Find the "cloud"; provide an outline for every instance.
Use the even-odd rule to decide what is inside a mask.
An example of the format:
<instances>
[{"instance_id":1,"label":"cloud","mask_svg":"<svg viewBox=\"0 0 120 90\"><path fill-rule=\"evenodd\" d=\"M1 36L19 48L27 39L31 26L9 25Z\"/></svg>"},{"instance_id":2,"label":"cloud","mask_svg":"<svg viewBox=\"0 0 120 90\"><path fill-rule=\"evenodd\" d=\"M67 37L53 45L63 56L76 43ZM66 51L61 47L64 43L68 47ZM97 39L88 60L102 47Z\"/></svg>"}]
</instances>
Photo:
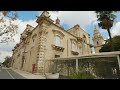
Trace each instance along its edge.
<instances>
[{"instance_id":1,"label":"cloud","mask_svg":"<svg viewBox=\"0 0 120 90\"><path fill-rule=\"evenodd\" d=\"M120 35L120 22L117 22L111 31L112 36Z\"/></svg>"},{"instance_id":2,"label":"cloud","mask_svg":"<svg viewBox=\"0 0 120 90\"><path fill-rule=\"evenodd\" d=\"M32 25L30 26L36 27L37 25L36 21L34 20L25 21L24 21L19 20L15 22L18 22L19 29L18 30L18 34L16 34L14 38L16 40L14 41L18 43L20 40L20 35L25 29L27 24Z\"/></svg>"},{"instance_id":3,"label":"cloud","mask_svg":"<svg viewBox=\"0 0 120 90\"><path fill-rule=\"evenodd\" d=\"M94 11L61 11L57 12L49 11L51 15L51 18L55 21L57 17L60 19L61 23L61 25L64 24L64 23L69 25L70 27L70 28L77 24L79 24L84 30L85 28L85 26L89 24L93 21L96 20L96 15Z\"/></svg>"},{"instance_id":4,"label":"cloud","mask_svg":"<svg viewBox=\"0 0 120 90\"><path fill-rule=\"evenodd\" d=\"M0 43L0 61L2 61L3 62L5 57L11 55L12 54L12 50L17 43L19 43L20 39L20 35L25 29L27 24L29 24L34 27L37 26L37 22L36 24L35 20L33 20L23 21L18 19L18 20L11 22L17 24L18 26L18 30L17 31L18 33L14 36L13 37L15 42L13 42L9 41L8 45L7 43ZM6 37L6 35L2 35L0 38L0 40L4 37ZM8 18L5 18L6 22L9 23L8 20L9 22Z\"/></svg>"},{"instance_id":5,"label":"cloud","mask_svg":"<svg viewBox=\"0 0 120 90\"><path fill-rule=\"evenodd\" d=\"M73 27L74 25L79 24L84 30L85 28L85 26L89 24L93 21L96 21L97 20L96 15L94 11L49 11L49 12L51 16L50 18L55 21L57 18L57 16L60 20L61 21L61 25L68 24L68 26L71 26L69 28ZM44 11L38 11L39 15Z\"/></svg>"}]
</instances>

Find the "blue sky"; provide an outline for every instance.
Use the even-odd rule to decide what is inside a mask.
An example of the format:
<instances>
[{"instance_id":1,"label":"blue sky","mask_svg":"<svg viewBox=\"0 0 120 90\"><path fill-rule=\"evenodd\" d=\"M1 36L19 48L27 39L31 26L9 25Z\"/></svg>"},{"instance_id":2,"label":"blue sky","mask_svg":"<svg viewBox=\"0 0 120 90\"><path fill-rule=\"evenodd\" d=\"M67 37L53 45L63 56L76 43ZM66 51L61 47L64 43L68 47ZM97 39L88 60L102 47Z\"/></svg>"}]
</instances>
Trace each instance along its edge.
<instances>
[{"instance_id":1,"label":"blue sky","mask_svg":"<svg viewBox=\"0 0 120 90\"><path fill-rule=\"evenodd\" d=\"M19 19L23 21L33 20L36 19L36 16L39 16L38 11L17 11L18 13ZM86 26L86 31L92 35L93 33L90 31L93 30L93 28L94 28L92 24L93 24L92 22L91 24ZM68 22L62 24L62 25L64 28L66 30L72 27L68 24L66 23ZM72 17L71 16L71 18L72 18ZM72 21L71 20L71 22L72 22Z\"/></svg>"},{"instance_id":2,"label":"blue sky","mask_svg":"<svg viewBox=\"0 0 120 90\"><path fill-rule=\"evenodd\" d=\"M97 24L96 20L97 22L96 13L95 15L94 11L58 11L60 12L49 11L51 16L51 19L56 20L57 16L60 20L61 25L64 27L65 31L66 30L72 27L77 24L79 24L82 29L86 31L86 32L90 34L91 38L91 43L93 43L92 40L94 29L94 25L98 25ZM21 33L23 32L27 24L29 24L35 27L38 24L34 21L36 20L36 16L38 16L43 12L41 11L17 11L18 15L18 19L17 22L19 22L19 27L18 34L14 37L15 39L15 43L10 42L8 45L4 44L2 44L0 43L1 44L0 47L0 54L1 52L0 57L2 61L3 61L3 60L6 55L12 55L12 49L14 48L15 44L19 42L20 34ZM115 24L111 30L112 35L120 35L120 12L116 13L117 16ZM101 29L97 26L98 29L104 38L108 38L108 34L106 30L103 30Z\"/></svg>"},{"instance_id":3,"label":"blue sky","mask_svg":"<svg viewBox=\"0 0 120 90\"><path fill-rule=\"evenodd\" d=\"M18 13L18 18L23 21L35 20L37 15L38 17L39 15L38 11L17 11ZM85 32L86 30L91 36L93 34L94 24L94 22L91 22L91 23L85 26L85 30L86 28ZM66 30L72 27L70 26L72 25L67 24L67 21L66 23L62 23L62 25L64 28ZM119 22L120 20L120 13L119 12L115 14L117 15L116 22L115 23ZM107 35L103 35L104 37ZM100 28L98 27L97 27L98 29ZM72 16L71 18L73 18ZM73 12L74 12L74 11L73 10ZM80 11L79 10L79 12L80 12ZM71 22L72 22L72 21L71 20ZM78 22L78 24L79 24L79 23Z\"/></svg>"},{"instance_id":4,"label":"blue sky","mask_svg":"<svg viewBox=\"0 0 120 90\"><path fill-rule=\"evenodd\" d=\"M20 20L27 21L32 19L36 19L36 15L37 17L39 15L37 11L16 11L18 12L18 16Z\"/></svg>"}]
</instances>

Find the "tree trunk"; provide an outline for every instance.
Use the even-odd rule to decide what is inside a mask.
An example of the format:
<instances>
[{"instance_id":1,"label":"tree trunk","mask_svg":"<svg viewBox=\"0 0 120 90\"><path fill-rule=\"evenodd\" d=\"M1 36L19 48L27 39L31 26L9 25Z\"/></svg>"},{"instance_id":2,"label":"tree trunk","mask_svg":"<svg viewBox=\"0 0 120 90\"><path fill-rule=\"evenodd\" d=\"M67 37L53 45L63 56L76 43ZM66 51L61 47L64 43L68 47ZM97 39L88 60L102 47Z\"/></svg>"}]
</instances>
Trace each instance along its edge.
<instances>
[{"instance_id":1,"label":"tree trunk","mask_svg":"<svg viewBox=\"0 0 120 90\"><path fill-rule=\"evenodd\" d=\"M110 31L109 27L107 30L110 38L111 50L112 51L114 51L113 42Z\"/></svg>"}]
</instances>

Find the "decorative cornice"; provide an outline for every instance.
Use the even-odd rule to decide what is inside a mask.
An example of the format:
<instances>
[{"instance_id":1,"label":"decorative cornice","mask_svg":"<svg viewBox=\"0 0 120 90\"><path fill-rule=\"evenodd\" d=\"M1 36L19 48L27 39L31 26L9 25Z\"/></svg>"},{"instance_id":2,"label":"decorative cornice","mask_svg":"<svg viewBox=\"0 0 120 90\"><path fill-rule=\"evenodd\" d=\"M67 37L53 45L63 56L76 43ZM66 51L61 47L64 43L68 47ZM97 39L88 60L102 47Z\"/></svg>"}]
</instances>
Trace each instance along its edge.
<instances>
[{"instance_id":1,"label":"decorative cornice","mask_svg":"<svg viewBox=\"0 0 120 90\"><path fill-rule=\"evenodd\" d=\"M77 42L77 40L72 38L69 39L72 40L76 42Z\"/></svg>"},{"instance_id":2,"label":"decorative cornice","mask_svg":"<svg viewBox=\"0 0 120 90\"><path fill-rule=\"evenodd\" d=\"M62 35L62 37L66 36L60 31L56 30L51 30L55 33L58 33Z\"/></svg>"},{"instance_id":3,"label":"decorative cornice","mask_svg":"<svg viewBox=\"0 0 120 90\"><path fill-rule=\"evenodd\" d=\"M77 37L77 40L80 42L84 40L80 37Z\"/></svg>"},{"instance_id":4,"label":"decorative cornice","mask_svg":"<svg viewBox=\"0 0 120 90\"><path fill-rule=\"evenodd\" d=\"M43 20L46 20L52 23L55 22L53 20L48 17L44 16L42 16L38 17L39 18L35 21L38 23Z\"/></svg>"}]
</instances>

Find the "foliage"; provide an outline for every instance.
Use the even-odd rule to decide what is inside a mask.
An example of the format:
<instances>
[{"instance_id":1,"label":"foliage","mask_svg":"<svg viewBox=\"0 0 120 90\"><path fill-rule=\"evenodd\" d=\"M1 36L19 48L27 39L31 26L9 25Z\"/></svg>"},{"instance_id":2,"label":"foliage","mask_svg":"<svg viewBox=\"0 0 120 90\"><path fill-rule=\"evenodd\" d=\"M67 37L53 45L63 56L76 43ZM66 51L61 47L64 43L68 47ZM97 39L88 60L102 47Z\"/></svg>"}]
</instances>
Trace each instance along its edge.
<instances>
[{"instance_id":1,"label":"foliage","mask_svg":"<svg viewBox=\"0 0 120 90\"><path fill-rule=\"evenodd\" d=\"M13 57L7 56L6 55L5 60L3 63L4 66L9 67L11 66L12 58Z\"/></svg>"},{"instance_id":2,"label":"foliage","mask_svg":"<svg viewBox=\"0 0 120 90\"><path fill-rule=\"evenodd\" d=\"M115 50L114 49L113 45L114 47L113 42L111 35L110 30L110 29L113 25L114 21L116 17L117 16L113 13L118 11L96 11L97 17L99 22L98 25L100 27L103 29L107 29L108 34L109 34L111 46L111 51Z\"/></svg>"},{"instance_id":3,"label":"foliage","mask_svg":"<svg viewBox=\"0 0 120 90\"><path fill-rule=\"evenodd\" d=\"M118 64L117 57L99 57L95 58L86 58L79 60L79 71L87 71L91 73L92 73L93 76L94 74L95 79L109 79L107 78L111 79L115 78L119 78L119 65Z\"/></svg>"},{"instance_id":4,"label":"foliage","mask_svg":"<svg viewBox=\"0 0 120 90\"><path fill-rule=\"evenodd\" d=\"M109 62L108 60L108 63L106 59L105 63L104 61L100 62L97 62L93 65L95 65L94 70L97 77L101 78L110 79L114 78L118 78L117 73L118 70L119 72L119 69L117 61L113 60L111 61L113 62ZM117 70L116 73L113 73L113 68L115 70L116 69ZM112 59L113 58L109 58L109 60ZM114 57L113 59L115 59Z\"/></svg>"},{"instance_id":5,"label":"foliage","mask_svg":"<svg viewBox=\"0 0 120 90\"><path fill-rule=\"evenodd\" d=\"M82 72L74 73L69 77L72 79L94 79L95 77L91 74L88 72L84 72L86 71Z\"/></svg>"},{"instance_id":6,"label":"foliage","mask_svg":"<svg viewBox=\"0 0 120 90\"><path fill-rule=\"evenodd\" d=\"M102 29L107 29L112 27L113 25L114 19L115 21L116 15L112 13L116 12L118 11L96 11L97 17L99 22L100 20L100 23L98 23L99 27L102 27Z\"/></svg>"},{"instance_id":7,"label":"foliage","mask_svg":"<svg viewBox=\"0 0 120 90\"><path fill-rule=\"evenodd\" d=\"M97 16L98 20L99 21L103 20L106 15L109 19L114 20L116 17L113 13L118 11L96 11Z\"/></svg>"},{"instance_id":8,"label":"foliage","mask_svg":"<svg viewBox=\"0 0 120 90\"><path fill-rule=\"evenodd\" d=\"M0 11L0 36L5 35L6 35L1 41L0 43L6 43L10 38L12 41L13 38L12 37L17 33L18 25L14 22L17 20L18 16L16 11Z\"/></svg>"},{"instance_id":9,"label":"foliage","mask_svg":"<svg viewBox=\"0 0 120 90\"><path fill-rule=\"evenodd\" d=\"M113 40L114 51L120 51L120 36L115 36L115 38L114 36L112 40ZM109 39L107 40L106 41L106 42L100 50L100 52L110 52L111 50L111 44Z\"/></svg>"}]
</instances>

